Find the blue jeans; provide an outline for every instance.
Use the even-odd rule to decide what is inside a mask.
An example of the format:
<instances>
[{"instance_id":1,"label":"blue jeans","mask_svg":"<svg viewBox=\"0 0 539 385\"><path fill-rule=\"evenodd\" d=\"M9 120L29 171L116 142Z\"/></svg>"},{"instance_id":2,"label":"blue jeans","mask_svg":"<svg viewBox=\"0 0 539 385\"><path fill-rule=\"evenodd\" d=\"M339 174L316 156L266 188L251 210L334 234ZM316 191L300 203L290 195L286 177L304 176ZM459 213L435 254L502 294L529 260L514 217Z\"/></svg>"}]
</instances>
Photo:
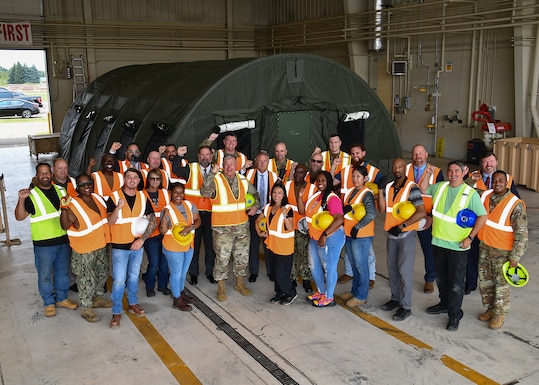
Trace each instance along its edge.
<instances>
[{"instance_id":1,"label":"blue jeans","mask_svg":"<svg viewBox=\"0 0 539 385\"><path fill-rule=\"evenodd\" d=\"M155 289L156 274L157 275L158 289L166 288L169 280L168 273L169 275L167 260L163 254L162 243L163 235L159 235L147 239L144 243L144 248L148 258L148 263L145 278L146 289Z\"/></svg>"},{"instance_id":2,"label":"blue jeans","mask_svg":"<svg viewBox=\"0 0 539 385\"><path fill-rule=\"evenodd\" d=\"M367 300L369 285L369 252L371 248L373 237L366 237L354 239L346 236L346 252L351 264L353 272L352 293L356 299Z\"/></svg>"},{"instance_id":3,"label":"blue jeans","mask_svg":"<svg viewBox=\"0 0 539 385\"><path fill-rule=\"evenodd\" d=\"M178 298L185 287L186 276L192 260L194 251L192 247L187 252L176 252L170 251L163 247L163 252L167 260L170 271L170 275L169 284L174 298Z\"/></svg>"},{"instance_id":4,"label":"blue jeans","mask_svg":"<svg viewBox=\"0 0 539 385\"><path fill-rule=\"evenodd\" d=\"M338 276L337 267L341 251L345 243L344 229L341 227L327 238L325 247L318 247L318 241L311 238L309 241L309 263L311 271L319 292L325 294L327 298L333 298L335 288Z\"/></svg>"},{"instance_id":5,"label":"blue jeans","mask_svg":"<svg viewBox=\"0 0 539 385\"><path fill-rule=\"evenodd\" d=\"M369 272L369 280L376 280L376 257L371 241L371 246L369 252L368 258ZM349 256L347 251L344 258L344 274L349 276L353 276L353 269L350 260Z\"/></svg>"},{"instance_id":6,"label":"blue jeans","mask_svg":"<svg viewBox=\"0 0 539 385\"><path fill-rule=\"evenodd\" d=\"M122 308L122 298L127 287L127 297L129 305L133 305L138 304L138 299L137 295L140 269L143 256L144 249L134 250L126 250L112 248L112 274L113 282L111 300L113 301L112 314L121 314Z\"/></svg>"},{"instance_id":7,"label":"blue jeans","mask_svg":"<svg viewBox=\"0 0 539 385\"><path fill-rule=\"evenodd\" d=\"M67 298L69 287L69 272L71 253L71 249L68 243L52 246L34 246L35 265L38 275L38 289L45 306L52 305L56 302L61 302Z\"/></svg>"}]
</instances>

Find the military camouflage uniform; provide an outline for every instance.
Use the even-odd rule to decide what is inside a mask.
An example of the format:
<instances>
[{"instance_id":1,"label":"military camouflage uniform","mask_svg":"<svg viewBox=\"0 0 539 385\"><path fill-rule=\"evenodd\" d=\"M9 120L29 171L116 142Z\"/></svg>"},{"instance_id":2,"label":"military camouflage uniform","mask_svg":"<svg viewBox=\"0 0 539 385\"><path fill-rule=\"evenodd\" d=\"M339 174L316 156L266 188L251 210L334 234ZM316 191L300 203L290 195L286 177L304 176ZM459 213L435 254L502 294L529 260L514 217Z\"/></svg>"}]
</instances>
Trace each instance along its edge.
<instances>
[{"instance_id":1,"label":"military camouflage uniform","mask_svg":"<svg viewBox=\"0 0 539 385\"><path fill-rule=\"evenodd\" d=\"M92 308L92 298L103 294L103 289L108 277L109 269L107 246L105 247L88 253L80 254L73 250L71 262L72 271L77 277L77 282L80 306L81 310L86 310Z\"/></svg>"},{"instance_id":2,"label":"military camouflage uniform","mask_svg":"<svg viewBox=\"0 0 539 385\"><path fill-rule=\"evenodd\" d=\"M294 281L299 278L303 280L312 280L311 271L309 267L309 256L308 252L309 236L308 234L303 234L299 231L295 231L294 246L293 263L291 273L291 279Z\"/></svg>"},{"instance_id":3,"label":"military camouflage uniform","mask_svg":"<svg viewBox=\"0 0 539 385\"><path fill-rule=\"evenodd\" d=\"M528 244L528 221L526 211L524 205L518 203L514 208L510 218L514 236L513 250L502 250L486 245L482 240L480 243L479 266L479 285L483 306L493 309L494 314L506 315L510 306L510 300L509 293L510 286L505 279L502 273L502 267L505 262L509 260L519 261L526 251ZM509 191L501 196L496 196L493 192L490 196L490 211L511 192Z\"/></svg>"},{"instance_id":4,"label":"military camouflage uniform","mask_svg":"<svg viewBox=\"0 0 539 385\"><path fill-rule=\"evenodd\" d=\"M228 266L231 256L233 257L233 274L237 277L246 277L249 258L250 232L248 219L245 223L233 226L212 226L213 245L216 256L213 274L215 280L219 281L228 278ZM216 194L216 186L214 182L214 174L211 170L205 179L200 191L203 196L207 197L214 198ZM232 179L226 178L235 197L237 197L239 193L238 179L235 175ZM253 185L249 183L247 192L251 194L255 197L255 207L260 208L260 203L259 194Z\"/></svg>"}]
</instances>

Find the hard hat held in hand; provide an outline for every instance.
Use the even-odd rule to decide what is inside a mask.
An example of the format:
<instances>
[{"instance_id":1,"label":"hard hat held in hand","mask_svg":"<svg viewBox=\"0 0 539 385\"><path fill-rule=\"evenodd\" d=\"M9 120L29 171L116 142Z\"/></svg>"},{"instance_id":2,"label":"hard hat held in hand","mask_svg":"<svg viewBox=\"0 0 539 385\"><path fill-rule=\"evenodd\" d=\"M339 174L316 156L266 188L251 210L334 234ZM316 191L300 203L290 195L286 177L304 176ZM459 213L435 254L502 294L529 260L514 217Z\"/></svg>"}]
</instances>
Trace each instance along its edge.
<instances>
[{"instance_id":1,"label":"hard hat held in hand","mask_svg":"<svg viewBox=\"0 0 539 385\"><path fill-rule=\"evenodd\" d=\"M457 213L456 222L460 227L467 228L471 228L474 226L477 216L472 210L467 209L463 209Z\"/></svg>"},{"instance_id":2,"label":"hard hat held in hand","mask_svg":"<svg viewBox=\"0 0 539 385\"><path fill-rule=\"evenodd\" d=\"M181 234L186 225L185 223L176 223L171 229L173 239L181 245L186 246L190 245L193 241L194 237L192 232L189 232L185 235Z\"/></svg>"},{"instance_id":3,"label":"hard hat held in hand","mask_svg":"<svg viewBox=\"0 0 539 385\"><path fill-rule=\"evenodd\" d=\"M260 231L265 232L267 231L267 225L266 218L263 218L259 221L258 226Z\"/></svg>"},{"instance_id":4,"label":"hard hat held in hand","mask_svg":"<svg viewBox=\"0 0 539 385\"><path fill-rule=\"evenodd\" d=\"M255 203L255 198L252 194L248 193L246 193L245 198L246 209L252 207Z\"/></svg>"},{"instance_id":5,"label":"hard hat held in hand","mask_svg":"<svg viewBox=\"0 0 539 385\"><path fill-rule=\"evenodd\" d=\"M323 211L316 214L312 217L312 224L315 229L322 231L326 230L331 224L334 220L333 216L327 211Z\"/></svg>"},{"instance_id":6,"label":"hard hat held in hand","mask_svg":"<svg viewBox=\"0 0 539 385\"><path fill-rule=\"evenodd\" d=\"M366 214L366 212L365 207L363 203L360 203L352 205L352 211L350 212L350 216L355 220L359 222Z\"/></svg>"},{"instance_id":7,"label":"hard hat held in hand","mask_svg":"<svg viewBox=\"0 0 539 385\"><path fill-rule=\"evenodd\" d=\"M147 228L149 223L148 219L144 217L138 217L131 222L131 231L133 236L135 237L139 237L143 235Z\"/></svg>"},{"instance_id":8,"label":"hard hat held in hand","mask_svg":"<svg viewBox=\"0 0 539 385\"><path fill-rule=\"evenodd\" d=\"M372 182L367 182L366 181L365 186L370 189L375 197L378 195L379 191L378 185L376 183Z\"/></svg>"},{"instance_id":9,"label":"hard hat held in hand","mask_svg":"<svg viewBox=\"0 0 539 385\"><path fill-rule=\"evenodd\" d=\"M395 219L402 220L404 221L410 218L416 211L416 209L414 205L409 201L401 201L403 202L399 202L394 205L392 210L392 214Z\"/></svg>"},{"instance_id":10,"label":"hard hat held in hand","mask_svg":"<svg viewBox=\"0 0 539 385\"><path fill-rule=\"evenodd\" d=\"M519 262L516 267L510 267L510 263L508 260L502 267L503 276L507 282L511 285L515 287L521 287L527 284L529 280L529 276L527 270Z\"/></svg>"}]
</instances>

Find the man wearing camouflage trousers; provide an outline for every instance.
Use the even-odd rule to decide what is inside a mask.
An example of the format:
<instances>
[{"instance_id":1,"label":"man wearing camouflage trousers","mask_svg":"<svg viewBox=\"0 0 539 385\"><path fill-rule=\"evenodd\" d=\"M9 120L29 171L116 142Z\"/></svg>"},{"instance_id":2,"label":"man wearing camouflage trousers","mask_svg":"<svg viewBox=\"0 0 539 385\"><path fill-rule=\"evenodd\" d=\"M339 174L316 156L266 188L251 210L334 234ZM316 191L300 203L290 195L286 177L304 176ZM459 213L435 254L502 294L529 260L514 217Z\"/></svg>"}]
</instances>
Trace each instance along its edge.
<instances>
[{"instance_id":1,"label":"man wearing camouflage trousers","mask_svg":"<svg viewBox=\"0 0 539 385\"><path fill-rule=\"evenodd\" d=\"M223 161L223 170L219 173L219 165L215 164L206 177L200 191L202 196L212 199L212 221L213 243L216 256L213 275L218 284L217 300L222 301L227 301L225 282L228 272L228 266L231 256L233 257L233 272L236 278L235 289L245 296L252 294L244 285L244 277L246 276L249 257L250 234L248 216L255 216L260 204L259 196L255 187L243 176L236 172L236 160L233 154L225 154ZM250 207L246 208L246 196L247 192L255 197L255 203Z\"/></svg>"}]
</instances>

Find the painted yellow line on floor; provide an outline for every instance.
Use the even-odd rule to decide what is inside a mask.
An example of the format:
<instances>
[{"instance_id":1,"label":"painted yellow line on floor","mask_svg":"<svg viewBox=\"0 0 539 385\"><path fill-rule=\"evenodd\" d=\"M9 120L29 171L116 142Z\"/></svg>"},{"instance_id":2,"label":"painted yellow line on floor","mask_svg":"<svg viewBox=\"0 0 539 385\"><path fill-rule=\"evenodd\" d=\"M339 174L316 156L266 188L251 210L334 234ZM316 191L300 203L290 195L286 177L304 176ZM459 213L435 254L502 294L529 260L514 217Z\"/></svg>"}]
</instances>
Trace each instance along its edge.
<instances>
[{"instance_id":1,"label":"painted yellow line on floor","mask_svg":"<svg viewBox=\"0 0 539 385\"><path fill-rule=\"evenodd\" d=\"M152 324L146 317L138 317L128 312L126 307L128 306L126 297L124 295L123 304L125 313L127 314L132 322L147 341L152 348L172 374L179 384L184 385L195 385L202 384L201 382L194 374Z\"/></svg>"},{"instance_id":2,"label":"painted yellow line on floor","mask_svg":"<svg viewBox=\"0 0 539 385\"><path fill-rule=\"evenodd\" d=\"M414 346L418 348L432 350L433 348L429 345L413 337L401 330L379 318L368 313L363 312L358 308L350 308L345 305L346 301L342 300L339 296L335 296L337 303L347 310L353 313L364 320L369 323L406 344ZM497 385L498 383L479 373L449 356L445 355L441 355L440 360L445 366L476 384Z\"/></svg>"}]
</instances>

